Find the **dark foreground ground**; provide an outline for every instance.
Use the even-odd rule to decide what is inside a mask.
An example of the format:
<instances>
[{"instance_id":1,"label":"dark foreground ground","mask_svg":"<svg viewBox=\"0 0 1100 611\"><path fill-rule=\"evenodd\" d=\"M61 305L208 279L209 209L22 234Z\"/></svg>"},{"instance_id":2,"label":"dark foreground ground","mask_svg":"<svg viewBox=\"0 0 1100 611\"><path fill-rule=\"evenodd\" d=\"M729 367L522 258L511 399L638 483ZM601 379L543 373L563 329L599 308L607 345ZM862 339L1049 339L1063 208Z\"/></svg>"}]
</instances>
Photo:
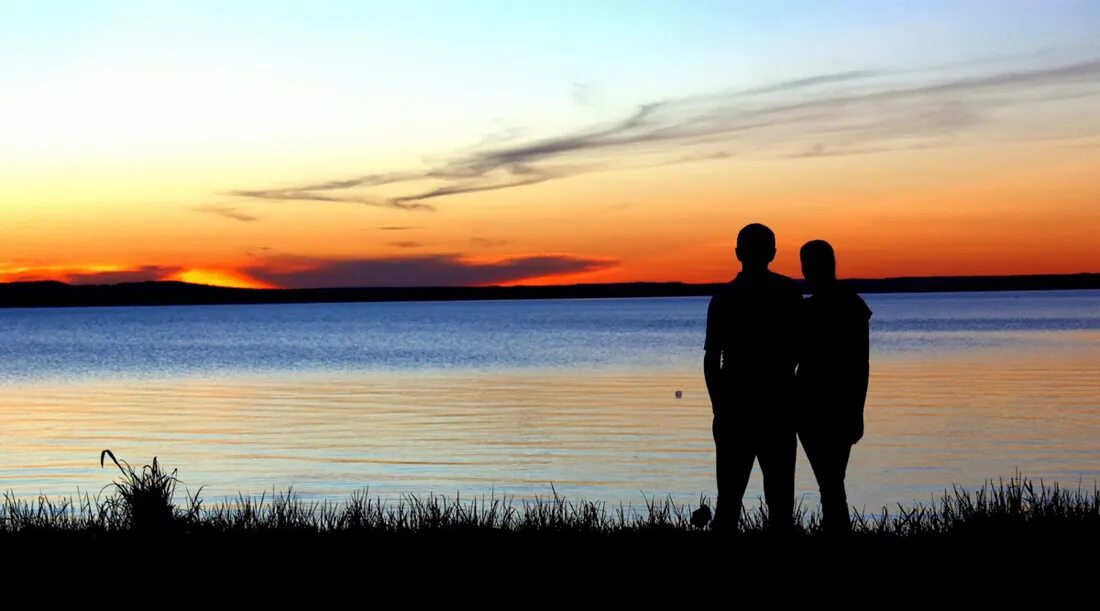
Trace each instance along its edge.
<instances>
[{"instance_id":1,"label":"dark foreground ground","mask_svg":"<svg viewBox=\"0 0 1100 611\"><path fill-rule=\"evenodd\" d=\"M339 503L315 503L286 494L207 506L198 495L176 500L176 478L155 462L140 469L119 462L120 477L97 498L23 501L8 494L0 507L0 573L12 603L27 602L11 593L33 594L38 601L105 601L113 606L272 605L343 606L574 607L677 606L845 607L856 603L948 606L1094 603L1100 544L1100 491L1037 484L1020 477L990 483L976 491L952 489L933 505L886 510L874 516L854 515L853 533L841 538L821 531L817 515L799 515L795 529L784 536L769 535L764 512L751 510L738 531L715 531L691 517L695 508L656 500L640 511L554 497L531 501L410 496L386 503L359 494Z\"/></svg>"}]
</instances>

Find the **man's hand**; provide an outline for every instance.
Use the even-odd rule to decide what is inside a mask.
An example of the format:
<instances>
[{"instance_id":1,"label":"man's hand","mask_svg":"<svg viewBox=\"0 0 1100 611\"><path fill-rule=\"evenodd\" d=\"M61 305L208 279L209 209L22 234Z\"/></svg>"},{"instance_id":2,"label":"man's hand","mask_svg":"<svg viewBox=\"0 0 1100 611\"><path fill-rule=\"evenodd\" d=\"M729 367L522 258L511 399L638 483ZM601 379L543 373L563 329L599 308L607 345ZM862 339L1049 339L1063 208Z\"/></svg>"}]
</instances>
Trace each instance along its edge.
<instances>
[{"instance_id":1,"label":"man's hand","mask_svg":"<svg viewBox=\"0 0 1100 611\"><path fill-rule=\"evenodd\" d=\"M856 413L851 419L849 429L849 443L854 445L860 441L864 434L864 423L862 413Z\"/></svg>"},{"instance_id":2,"label":"man's hand","mask_svg":"<svg viewBox=\"0 0 1100 611\"><path fill-rule=\"evenodd\" d=\"M705 352L704 361L704 375L706 384L712 405L712 410L716 415L718 412L718 406L722 403L721 390L721 351L712 349Z\"/></svg>"}]
</instances>

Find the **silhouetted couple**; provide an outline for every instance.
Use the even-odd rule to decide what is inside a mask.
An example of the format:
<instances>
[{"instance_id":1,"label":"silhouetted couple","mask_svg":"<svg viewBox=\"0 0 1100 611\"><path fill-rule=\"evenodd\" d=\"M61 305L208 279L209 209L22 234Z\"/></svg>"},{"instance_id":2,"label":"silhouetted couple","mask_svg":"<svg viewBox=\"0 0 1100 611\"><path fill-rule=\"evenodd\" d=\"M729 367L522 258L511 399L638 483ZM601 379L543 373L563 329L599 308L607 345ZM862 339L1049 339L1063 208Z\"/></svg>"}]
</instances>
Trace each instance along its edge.
<instances>
[{"instance_id":1,"label":"silhouetted couple","mask_svg":"<svg viewBox=\"0 0 1100 611\"><path fill-rule=\"evenodd\" d=\"M863 436L863 412L868 380L869 309L859 296L837 282L834 250L825 240L810 241L801 248L802 271L811 295L804 301L795 281L767 269L776 254L774 233L762 224L749 224L738 233L736 253L743 270L713 297L708 308L704 370L714 415L713 430L716 448L717 508L711 527L736 532L740 518L742 501L755 459L760 461L770 531L787 532L793 523L796 434L809 460L820 489L823 527L827 532L842 533L850 529L844 479L851 448Z\"/></svg>"}]
</instances>

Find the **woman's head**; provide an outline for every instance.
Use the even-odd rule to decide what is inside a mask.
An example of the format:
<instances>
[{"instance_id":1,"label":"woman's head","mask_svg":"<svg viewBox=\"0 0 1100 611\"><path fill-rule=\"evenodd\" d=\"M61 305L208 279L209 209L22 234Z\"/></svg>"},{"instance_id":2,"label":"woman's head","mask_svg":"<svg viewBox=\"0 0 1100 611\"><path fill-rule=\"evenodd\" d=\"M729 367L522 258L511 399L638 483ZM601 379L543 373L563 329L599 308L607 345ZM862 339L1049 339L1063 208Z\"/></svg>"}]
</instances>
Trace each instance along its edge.
<instances>
[{"instance_id":1,"label":"woman's head","mask_svg":"<svg viewBox=\"0 0 1100 611\"><path fill-rule=\"evenodd\" d=\"M836 280L836 263L835 254L831 245L823 240L813 240L803 245L800 251L801 264L803 276L811 287L828 285Z\"/></svg>"}]
</instances>

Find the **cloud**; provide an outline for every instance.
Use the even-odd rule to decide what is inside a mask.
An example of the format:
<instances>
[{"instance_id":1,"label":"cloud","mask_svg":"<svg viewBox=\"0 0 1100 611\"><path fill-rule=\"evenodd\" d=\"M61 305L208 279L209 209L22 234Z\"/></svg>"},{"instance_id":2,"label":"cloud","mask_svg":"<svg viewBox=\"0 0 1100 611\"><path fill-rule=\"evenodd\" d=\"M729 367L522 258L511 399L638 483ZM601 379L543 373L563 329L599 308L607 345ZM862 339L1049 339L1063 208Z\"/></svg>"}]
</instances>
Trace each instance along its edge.
<instances>
[{"instance_id":1,"label":"cloud","mask_svg":"<svg viewBox=\"0 0 1100 611\"><path fill-rule=\"evenodd\" d=\"M790 154L787 157L792 159L842 156L868 154L879 152L885 152L896 149L884 148L863 148L843 149L831 148L819 142L814 144L804 151Z\"/></svg>"},{"instance_id":2,"label":"cloud","mask_svg":"<svg viewBox=\"0 0 1100 611\"><path fill-rule=\"evenodd\" d=\"M416 229L419 227L407 226L381 226L376 229L383 231L402 231Z\"/></svg>"},{"instance_id":3,"label":"cloud","mask_svg":"<svg viewBox=\"0 0 1100 611\"><path fill-rule=\"evenodd\" d=\"M639 202L633 201L625 201L607 205L599 209L601 212L610 212L623 210L633 208L639 205Z\"/></svg>"},{"instance_id":4,"label":"cloud","mask_svg":"<svg viewBox=\"0 0 1100 611\"><path fill-rule=\"evenodd\" d=\"M470 243L476 246L483 247L494 247L506 245L510 243L509 240L478 237L470 237Z\"/></svg>"},{"instance_id":5,"label":"cloud","mask_svg":"<svg viewBox=\"0 0 1100 611\"><path fill-rule=\"evenodd\" d=\"M412 241L395 241L388 244L393 247L402 248L414 248L422 246L422 244L418 242Z\"/></svg>"},{"instance_id":6,"label":"cloud","mask_svg":"<svg viewBox=\"0 0 1100 611\"><path fill-rule=\"evenodd\" d=\"M618 121L551 137L518 142L489 140L475 148L425 168L369 174L287 187L237 190L234 194L258 199L356 203L410 210L433 210L435 200L460 195L529 186L596 171L655 166L726 157L791 158L837 154L842 151L865 153L957 144L959 138L971 142L997 137L997 128L1014 119L1033 138L1049 137L1059 127L1028 119L1034 106L1070 95L1094 96L1100 93L1100 58L1075 63L944 78L951 70L860 70L809 76L749 89L653 101L641 105ZM1076 131L1100 130L1100 123L1075 126ZM997 112L1008 107L1023 107L1011 113ZM382 186L391 194L377 193Z\"/></svg>"},{"instance_id":7,"label":"cloud","mask_svg":"<svg viewBox=\"0 0 1100 611\"><path fill-rule=\"evenodd\" d=\"M241 271L256 279L285 288L350 287L361 286L460 286L502 284L555 276L603 270L618 265L615 261L563 255L553 255L518 257L489 262L472 260L457 254L432 254L403 257L340 259L327 259L289 256L269 260Z\"/></svg>"},{"instance_id":8,"label":"cloud","mask_svg":"<svg viewBox=\"0 0 1100 611\"><path fill-rule=\"evenodd\" d=\"M230 195L268 200L334 202L360 204L370 206L395 208L405 210L434 210L433 206L427 204L415 203L391 199L387 200L350 196L326 195L318 192L325 190L345 188L338 186L339 182L324 184L319 186L309 185L305 188L282 189L236 190L229 193ZM357 183L350 186L359 186Z\"/></svg>"},{"instance_id":9,"label":"cloud","mask_svg":"<svg viewBox=\"0 0 1100 611\"><path fill-rule=\"evenodd\" d=\"M522 137L526 130L523 128L515 126L505 126L486 134L474 147L475 149L482 146L493 145L503 142L514 141Z\"/></svg>"},{"instance_id":10,"label":"cloud","mask_svg":"<svg viewBox=\"0 0 1100 611\"><path fill-rule=\"evenodd\" d=\"M828 157L859 155L907 150L914 150L934 148L938 145L934 143L922 143L890 147L843 148L828 147L821 143L816 143L805 150L785 156L792 159Z\"/></svg>"},{"instance_id":11,"label":"cloud","mask_svg":"<svg viewBox=\"0 0 1100 611\"><path fill-rule=\"evenodd\" d=\"M718 151L714 152L710 152L685 155L672 162L673 163L691 163L699 161L718 160L722 160L732 158L733 155L725 151ZM661 165L668 165L667 163Z\"/></svg>"},{"instance_id":12,"label":"cloud","mask_svg":"<svg viewBox=\"0 0 1100 611\"><path fill-rule=\"evenodd\" d=\"M217 215L227 218L243 222L250 222L257 221L258 217L245 213L241 212L235 208L229 206L219 205L207 205L193 209L200 212Z\"/></svg>"},{"instance_id":13,"label":"cloud","mask_svg":"<svg viewBox=\"0 0 1100 611\"><path fill-rule=\"evenodd\" d=\"M791 156L795 157L818 157L831 155L836 153L830 152L824 144L819 142L820 143L816 143L803 153L798 153Z\"/></svg>"},{"instance_id":14,"label":"cloud","mask_svg":"<svg viewBox=\"0 0 1100 611\"><path fill-rule=\"evenodd\" d=\"M761 87L746 90L740 93L746 95L754 95L806 88L824 84L831 84L867 78L884 74L883 72L868 70L861 70L819 75L799 79L784 81Z\"/></svg>"}]
</instances>

